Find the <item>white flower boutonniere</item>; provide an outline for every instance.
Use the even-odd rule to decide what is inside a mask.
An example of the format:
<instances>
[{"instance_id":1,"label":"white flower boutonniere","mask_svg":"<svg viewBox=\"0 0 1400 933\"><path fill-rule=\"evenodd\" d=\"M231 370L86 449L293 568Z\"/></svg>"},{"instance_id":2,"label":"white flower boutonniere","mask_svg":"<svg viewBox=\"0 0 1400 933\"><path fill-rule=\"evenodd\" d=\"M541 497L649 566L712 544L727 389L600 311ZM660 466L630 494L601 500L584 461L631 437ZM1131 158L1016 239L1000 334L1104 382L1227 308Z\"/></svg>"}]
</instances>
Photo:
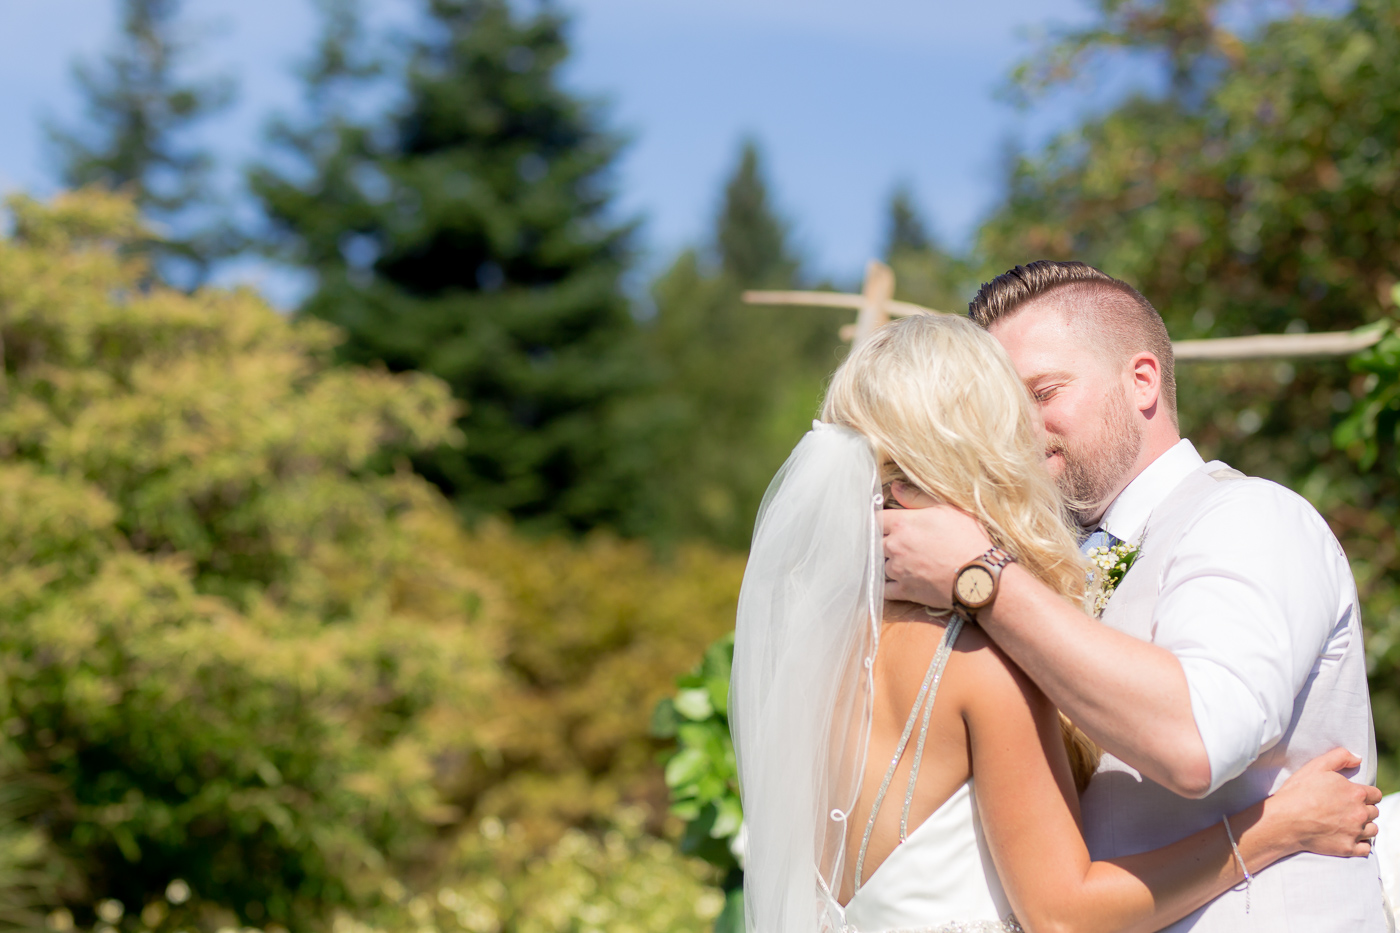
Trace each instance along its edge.
<instances>
[{"instance_id":1,"label":"white flower boutonniere","mask_svg":"<svg viewBox=\"0 0 1400 933\"><path fill-rule=\"evenodd\" d=\"M1139 555L1140 547L1120 542L1115 545L1090 548L1086 554L1091 563L1086 598L1095 617L1101 616L1111 596Z\"/></svg>"}]
</instances>

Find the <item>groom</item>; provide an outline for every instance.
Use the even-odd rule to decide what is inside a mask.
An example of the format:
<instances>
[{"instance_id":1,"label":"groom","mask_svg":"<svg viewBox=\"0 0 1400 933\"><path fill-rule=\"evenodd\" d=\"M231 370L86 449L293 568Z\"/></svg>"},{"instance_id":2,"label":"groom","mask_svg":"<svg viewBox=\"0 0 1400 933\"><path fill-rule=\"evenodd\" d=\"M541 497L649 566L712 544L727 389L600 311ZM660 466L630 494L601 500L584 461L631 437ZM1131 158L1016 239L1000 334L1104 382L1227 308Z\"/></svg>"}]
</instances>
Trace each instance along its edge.
<instances>
[{"instance_id":1,"label":"groom","mask_svg":"<svg viewBox=\"0 0 1400 933\"><path fill-rule=\"evenodd\" d=\"M969 315L1001 342L1040 409L1047 437L1046 465L1075 508L1089 545L1124 542L1141 549L1098 621L1064 601L1014 563L1004 567L992 602L977 612L977 622L1107 754L1081 802L1086 840L1095 859L1129 855L1173 842L1269 795L1303 762L1341 745L1363 760L1354 782L1374 782L1376 756L1355 585L1346 557L1324 521L1304 499L1277 484L1237 473L1218 461L1207 464L1178 432L1172 347L1159 314L1135 289L1085 264L1042 261L1008 271L980 289ZM1243 930L1369 933L1387 930L1375 858L1334 858L1304 853L1282 860L1168 929L1209 933ZM971 517L949 506L884 511L887 597L947 607L958 570L991 546L986 533Z\"/></svg>"}]
</instances>

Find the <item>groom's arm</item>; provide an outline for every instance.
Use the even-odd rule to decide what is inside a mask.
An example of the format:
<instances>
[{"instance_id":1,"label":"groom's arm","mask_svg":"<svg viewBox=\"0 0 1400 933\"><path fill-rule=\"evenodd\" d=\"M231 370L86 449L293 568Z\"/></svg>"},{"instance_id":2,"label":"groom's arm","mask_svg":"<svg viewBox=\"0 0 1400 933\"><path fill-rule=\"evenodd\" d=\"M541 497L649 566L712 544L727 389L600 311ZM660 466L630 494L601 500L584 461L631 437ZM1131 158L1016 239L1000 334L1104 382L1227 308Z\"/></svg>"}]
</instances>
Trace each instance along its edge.
<instances>
[{"instance_id":1,"label":"groom's arm","mask_svg":"<svg viewBox=\"0 0 1400 933\"><path fill-rule=\"evenodd\" d=\"M1202 796L1237 775L1283 735L1291 719L1294 700L1334 633L1333 624L1348 619L1341 595L1345 561L1322 520L1305 501L1281 487L1261 481L1237 481L1205 507L1176 544L1164 568L1153 618L1153 644L1110 630L1059 597L1017 565L1004 570L1001 594L981 620L983 627L1071 718L1103 747L1150 778L1184 796ZM890 598L932 598L945 605L955 569L989 545L978 523L953 508L885 512Z\"/></svg>"},{"instance_id":2,"label":"groom's arm","mask_svg":"<svg viewBox=\"0 0 1400 933\"><path fill-rule=\"evenodd\" d=\"M1053 592L1016 563L1003 570L998 596L990 609L979 613L979 624L1060 709L1103 748L1136 768L1145 776L1184 797L1203 796L1211 785L1211 766L1192 712L1190 694L1182 665L1170 651L1108 628ZM954 574L965 563L991 546L980 525L963 512L945 505L925 509L885 511L887 597L947 607Z\"/></svg>"},{"instance_id":3,"label":"groom's arm","mask_svg":"<svg viewBox=\"0 0 1400 933\"><path fill-rule=\"evenodd\" d=\"M1181 663L1170 651L1107 627L1064 600L1016 564L1003 573L1002 590L990 612L979 614L979 623L1073 721L1107 751L1136 768L1141 774L1184 797L1203 797L1211 786L1211 763L1193 715L1189 687Z\"/></svg>"}]
</instances>

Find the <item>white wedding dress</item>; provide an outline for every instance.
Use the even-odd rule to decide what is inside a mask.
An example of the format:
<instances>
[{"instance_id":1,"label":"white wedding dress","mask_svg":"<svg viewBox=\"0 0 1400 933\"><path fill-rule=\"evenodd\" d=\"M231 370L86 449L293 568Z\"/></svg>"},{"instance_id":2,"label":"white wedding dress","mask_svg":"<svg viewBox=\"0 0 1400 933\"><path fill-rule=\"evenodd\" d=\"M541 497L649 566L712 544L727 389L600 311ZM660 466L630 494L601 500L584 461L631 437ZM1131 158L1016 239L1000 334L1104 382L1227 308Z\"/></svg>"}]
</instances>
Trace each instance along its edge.
<instances>
[{"instance_id":1,"label":"white wedding dress","mask_svg":"<svg viewBox=\"0 0 1400 933\"><path fill-rule=\"evenodd\" d=\"M895 769L904 752L922 708L923 712L915 753L917 761L922 754L933 704L943 669L961 627L961 620L951 620L928 672L871 813L858 858L856 891L844 909L820 886L829 928L844 933L1005 933L1020 931L997 875L979 819L973 779L966 781L933 813L904 838L862 886L859 879L870 831ZM905 797L905 822L919 769L914 765Z\"/></svg>"},{"instance_id":2,"label":"white wedding dress","mask_svg":"<svg viewBox=\"0 0 1400 933\"><path fill-rule=\"evenodd\" d=\"M925 931L932 933L1000 933L1019 929L1010 918L1011 910L997 877L977 814L973 782L969 780L892 852L844 908L845 929L862 933L881 931Z\"/></svg>"}]
</instances>

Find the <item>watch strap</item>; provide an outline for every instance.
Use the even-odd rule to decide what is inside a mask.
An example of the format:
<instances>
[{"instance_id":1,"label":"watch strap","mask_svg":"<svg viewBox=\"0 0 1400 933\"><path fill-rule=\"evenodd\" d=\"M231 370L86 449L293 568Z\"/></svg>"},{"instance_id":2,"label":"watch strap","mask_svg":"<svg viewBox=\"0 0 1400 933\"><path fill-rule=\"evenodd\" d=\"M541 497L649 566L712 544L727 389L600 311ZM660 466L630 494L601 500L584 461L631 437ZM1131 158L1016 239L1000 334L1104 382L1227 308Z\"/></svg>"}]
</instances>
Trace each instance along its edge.
<instances>
[{"instance_id":1,"label":"watch strap","mask_svg":"<svg viewBox=\"0 0 1400 933\"><path fill-rule=\"evenodd\" d=\"M1015 563L1015 558L1002 548L994 545L976 559L988 564L993 567L1000 569L1011 563Z\"/></svg>"}]
</instances>

